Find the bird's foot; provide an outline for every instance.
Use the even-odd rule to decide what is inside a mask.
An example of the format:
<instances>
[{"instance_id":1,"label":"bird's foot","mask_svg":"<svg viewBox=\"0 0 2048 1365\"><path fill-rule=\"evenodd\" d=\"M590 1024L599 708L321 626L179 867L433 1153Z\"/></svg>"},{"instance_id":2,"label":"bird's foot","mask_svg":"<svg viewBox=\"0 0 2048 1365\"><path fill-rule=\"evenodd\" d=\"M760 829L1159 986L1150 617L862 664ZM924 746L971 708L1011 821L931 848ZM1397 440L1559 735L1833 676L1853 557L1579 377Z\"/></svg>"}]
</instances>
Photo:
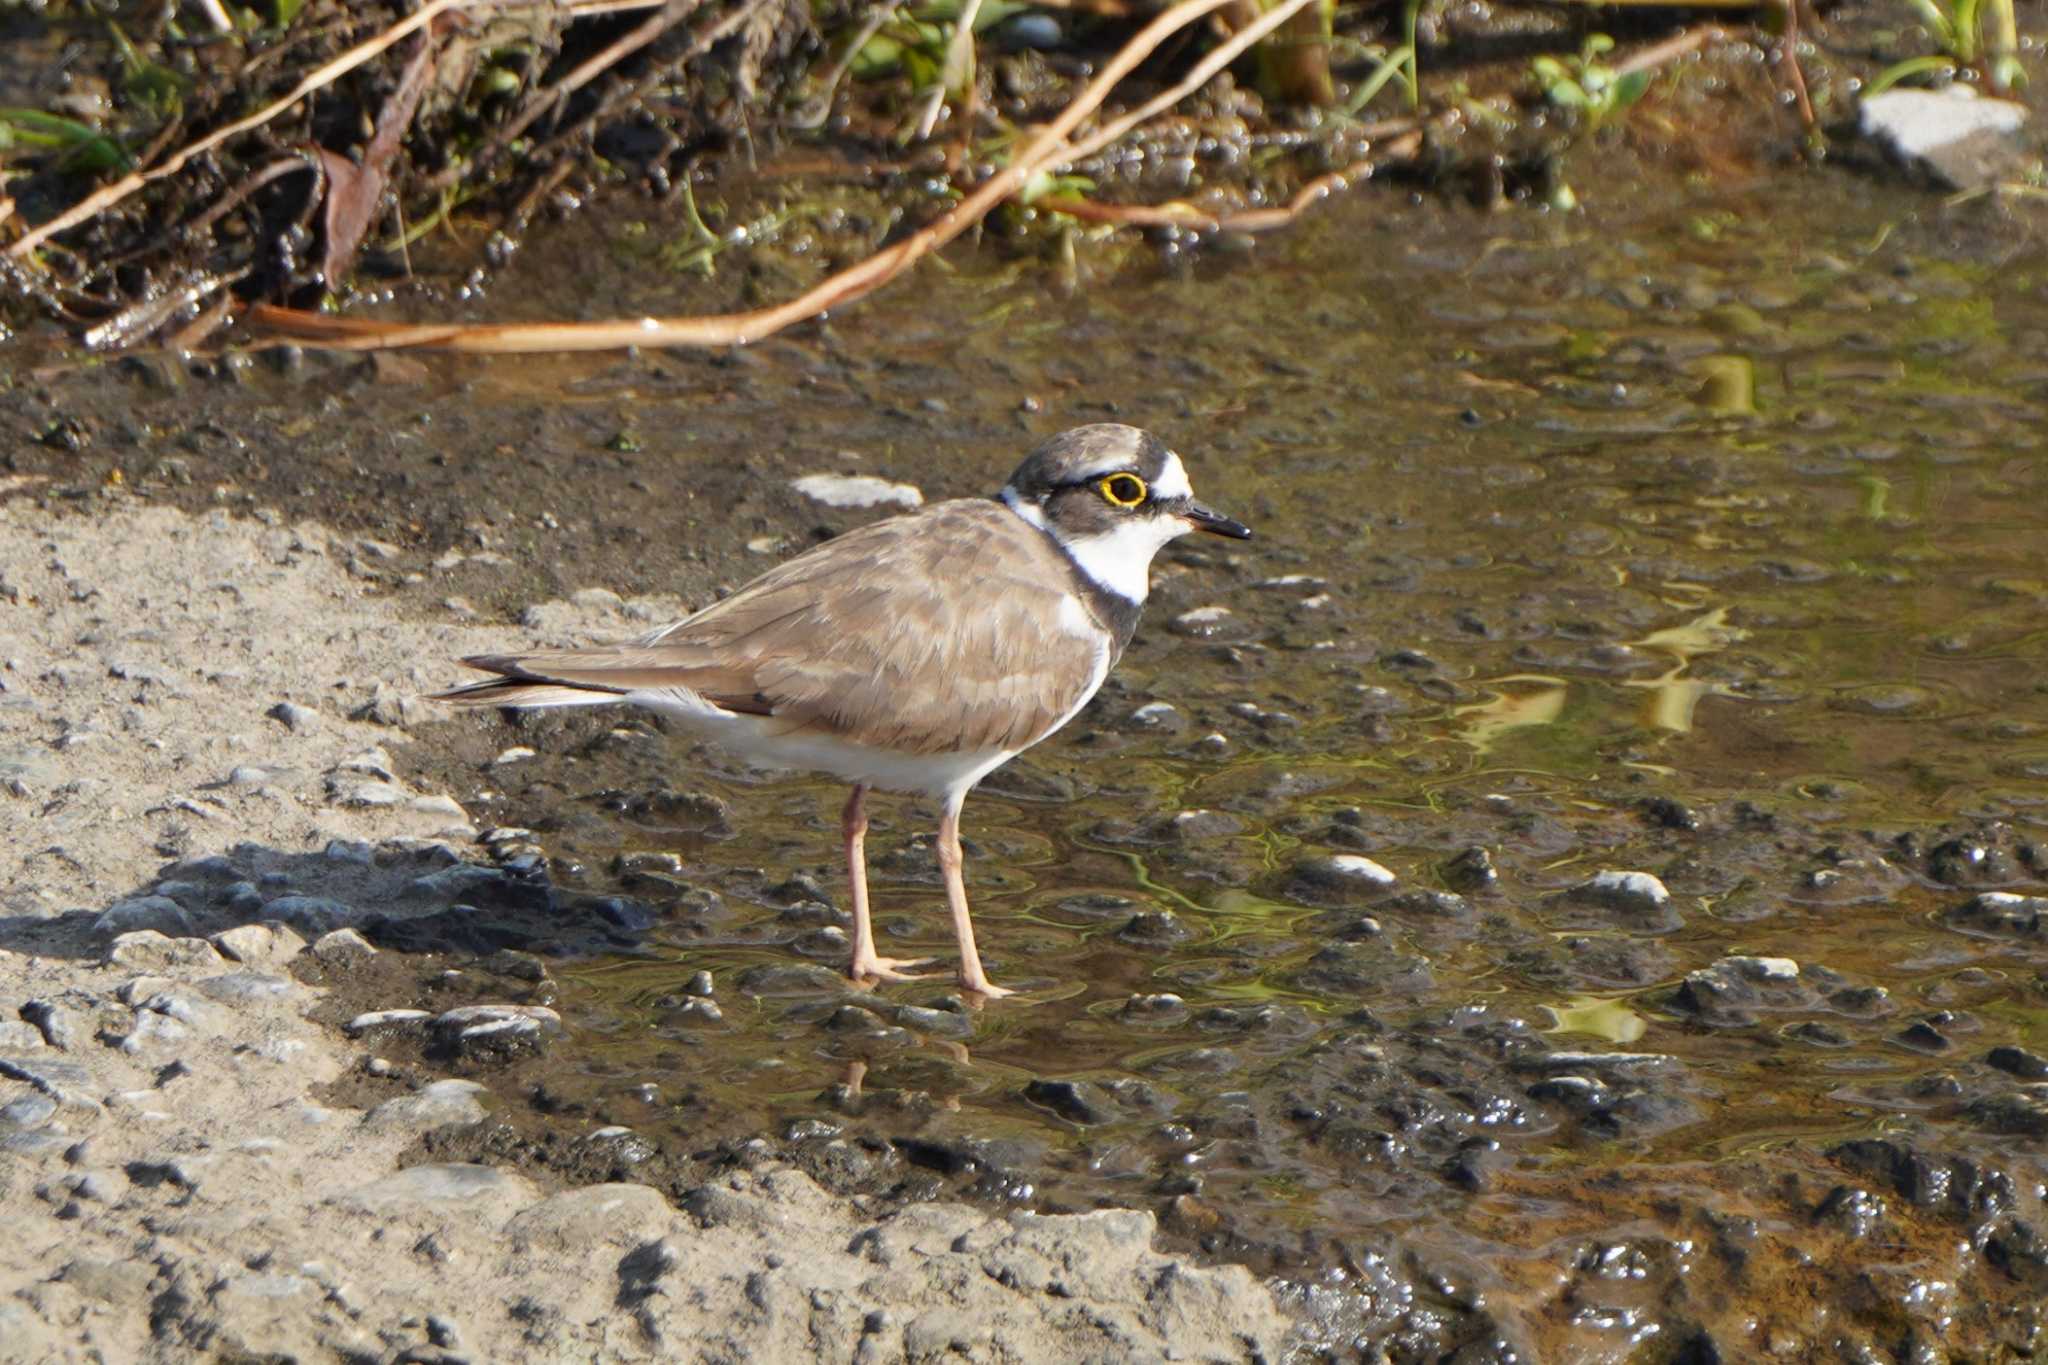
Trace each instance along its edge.
<instances>
[{"instance_id":1,"label":"bird's foot","mask_svg":"<svg viewBox=\"0 0 2048 1365\"><path fill-rule=\"evenodd\" d=\"M996 985L983 976L971 981L964 974L959 980L959 984L963 990L986 999L999 999L1016 995L1018 991Z\"/></svg>"},{"instance_id":2,"label":"bird's foot","mask_svg":"<svg viewBox=\"0 0 2048 1365\"><path fill-rule=\"evenodd\" d=\"M927 975L907 970L930 965L933 959L902 960L871 955L857 958L850 964L848 975L856 985L864 985L889 982L908 982L928 979Z\"/></svg>"}]
</instances>

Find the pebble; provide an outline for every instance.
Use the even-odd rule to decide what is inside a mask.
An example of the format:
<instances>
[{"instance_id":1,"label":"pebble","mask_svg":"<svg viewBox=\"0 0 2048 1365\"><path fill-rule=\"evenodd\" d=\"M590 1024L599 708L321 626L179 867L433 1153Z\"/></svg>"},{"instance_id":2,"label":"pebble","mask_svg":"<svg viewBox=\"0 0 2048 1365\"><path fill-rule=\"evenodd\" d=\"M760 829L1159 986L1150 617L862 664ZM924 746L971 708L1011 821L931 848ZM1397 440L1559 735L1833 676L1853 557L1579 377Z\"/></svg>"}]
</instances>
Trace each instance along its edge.
<instances>
[{"instance_id":1,"label":"pebble","mask_svg":"<svg viewBox=\"0 0 2048 1365\"><path fill-rule=\"evenodd\" d=\"M1856 131L1950 189L1990 188L2003 179L2017 177L2030 153L2019 135L2030 115L2026 106L2015 101L1980 97L1974 89L1959 83L1940 90L1892 88L1859 101Z\"/></svg>"},{"instance_id":2,"label":"pebble","mask_svg":"<svg viewBox=\"0 0 2048 1365\"><path fill-rule=\"evenodd\" d=\"M1986 1064L2023 1080L2034 1081L2048 1080L2048 1057L2016 1046L2004 1045L1991 1049L1985 1058Z\"/></svg>"},{"instance_id":3,"label":"pebble","mask_svg":"<svg viewBox=\"0 0 2048 1365\"><path fill-rule=\"evenodd\" d=\"M789 486L799 494L830 507L847 509L886 506L913 508L923 505L924 499L922 491L910 484L894 482L871 475L849 475L818 473L797 477Z\"/></svg>"},{"instance_id":4,"label":"pebble","mask_svg":"<svg viewBox=\"0 0 2048 1365\"><path fill-rule=\"evenodd\" d=\"M196 983L196 989L209 999L228 1004L242 1004L280 998L290 993L293 983L284 977L262 972L243 971L227 973L206 978Z\"/></svg>"},{"instance_id":5,"label":"pebble","mask_svg":"<svg viewBox=\"0 0 2048 1365\"><path fill-rule=\"evenodd\" d=\"M407 793L394 783L376 780L359 780L340 773L331 773L326 780L326 789L330 800L337 805L356 808L383 808L396 806L408 800Z\"/></svg>"},{"instance_id":6,"label":"pebble","mask_svg":"<svg viewBox=\"0 0 2048 1365\"><path fill-rule=\"evenodd\" d=\"M20 1008L21 1018L38 1029L46 1045L59 1050L68 1050L77 1044L83 1036L78 1017L72 1010L48 1001L38 999L29 1001Z\"/></svg>"},{"instance_id":7,"label":"pebble","mask_svg":"<svg viewBox=\"0 0 2048 1365\"><path fill-rule=\"evenodd\" d=\"M220 959L210 943L202 939L187 937L172 938L154 930L139 930L120 934L108 945L104 960L107 965L124 967L136 971L158 970L199 965L217 965Z\"/></svg>"},{"instance_id":8,"label":"pebble","mask_svg":"<svg viewBox=\"0 0 2048 1365\"><path fill-rule=\"evenodd\" d=\"M492 761L495 766L502 766L527 760L538 756L533 748L522 746L514 746L503 750L495 756Z\"/></svg>"},{"instance_id":9,"label":"pebble","mask_svg":"<svg viewBox=\"0 0 2048 1365\"><path fill-rule=\"evenodd\" d=\"M690 998L682 1002L665 1016L666 1021L680 1023L700 1022L705 1023L721 1022L724 1018L722 1009L713 1001L700 998Z\"/></svg>"},{"instance_id":10,"label":"pebble","mask_svg":"<svg viewBox=\"0 0 2048 1365\"><path fill-rule=\"evenodd\" d=\"M409 809L422 814L436 815L460 819L466 818L466 813L455 799L443 794L415 796L406 803Z\"/></svg>"},{"instance_id":11,"label":"pebble","mask_svg":"<svg viewBox=\"0 0 2048 1365\"><path fill-rule=\"evenodd\" d=\"M1670 893L1660 879L1645 872L1604 870L1568 892L1571 899L1621 910L1652 912L1664 910L1670 903Z\"/></svg>"},{"instance_id":12,"label":"pebble","mask_svg":"<svg viewBox=\"0 0 2048 1365\"><path fill-rule=\"evenodd\" d=\"M1233 621L1233 612L1218 604L1191 609L1171 619L1168 627L1177 634L1196 639L1213 638L1228 632Z\"/></svg>"},{"instance_id":13,"label":"pebble","mask_svg":"<svg viewBox=\"0 0 2048 1365\"><path fill-rule=\"evenodd\" d=\"M1146 1023L1176 1023L1186 1018L1189 1012L1184 999L1173 992L1152 994L1135 994L1129 997L1119 1011L1120 1017L1127 1021Z\"/></svg>"},{"instance_id":14,"label":"pebble","mask_svg":"<svg viewBox=\"0 0 2048 1365\"><path fill-rule=\"evenodd\" d=\"M0 1050L11 1051L37 1050L46 1046L45 1036L36 1025L24 1019L0 1019Z\"/></svg>"},{"instance_id":15,"label":"pebble","mask_svg":"<svg viewBox=\"0 0 2048 1365\"><path fill-rule=\"evenodd\" d=\"M2003 892L1985 892L1944 913L1944 920L1953 927L1967 931L2029 937L2042 936L2048 921L2048 897L2028 896Z\"/></svg>"},{"instance_id":16,"label":"pebble","mask_svg":"<svg viewBox=\"0 0 2048 1365\"><path fill-rule=\"evenodd\" d=\"M928 1035L959 1040L967 1039L973 1035L975 1028L974 1020L965 1014L953 1011L910 1005L897 1006L893 1013L894 1021L903 1027Z\"/></svg>"},{"instance_id":17,"label":"pebble","mask_svg":"<svg viewBox=\"0 0 2048 1365\"><path fill-rule=\"evenodd\" d=\"M168 1014L149 1009L134 1011L130 1031L119 1039L118 1047L123 1054L133 1055L157 1046L181 1042L190 1036L191 1031L183 1021Z\"/></svg>"},{"instance_id":18,"label":"pebble","mask_svg":"<svg viewBox=\"0 0 2048 1365\"><path fill-rule=\"evenodd\" d=\"M114 903L94 920L93 931L97 935L111 937L137 931L154 931L175 938L191 937L193 930L192 921L183 908L169 896L151 894L129 898Z\"/></svg>"},{"instance_id":19,"label":"pebble","mask_svg":"<svg viewBox=\"0 0 2048 1365\"><path fill-rule=\"evenodd\" d=\"M1243 823L1235 817L1226 813L1204 808L1181 810L1168 818L1160 832L1182 842L1194 842L1236 834L1243 829Z\"/></svg>"},{"instance_id":20,"label":"pebble","mask_svg":"<svg viewBox=\"0 0 2048 1365\"><path fill-rule=\"evenodd\" d=\"M1473 893L1489 889L1497 883L1499 874L1489 849L1475 845L1463 849L1444 864L1442 870L1446 883L1460 892Z\"/></svg>"},{"instance_id":21,"label":"pebble","mask_svg":"<svg viewBox=\"0 0 2048 1365\"><path fill-rule=\"evenodd\" d=\"M267 902L263 911L265 918L282 922L301 934L311 938L327 935L355 916L353 910L346 904L330 898L298 895L286 895Z\"/></svg>"},{"instance_id":22,"label":"pebble","mask_svg":"<svg viewBox=\"0 0 2048 1365\"><path fill-rule=\"evenodd\" d=\"M470 901L508 885L513 880L502 868L480 864L463 863L415 878L407 888L408 895L444 902Z\"/></svg>"},{"instance_id":23,"label":"pebble","mask_svg":"<svg viewBox=\"0 0 2048 1365\"><path fill-rule=\"evenodd\" d=\"M349 1020L343 1027L344 1033L351 1037L360 1037L380 1030L409 1028L416 1025L422 1028L434 1017L430 1011L406 1008L395 1008L362 1013Z\"/></svg>"},{"instance_id":24,"label":"pebble","mask_svg":"<svg viewBox=\"0 0 2048 1365\"><path fill-rule=\"evenodd\" d=\"M424 710L422 702L410 695L402 694L381 680L375 684L371 697L349 713L352 720L402 728L418 719Z\"/></svg>"},{"instance_id":25,"label":"pebble","mask_svg":"<svg viewBox=\"0 0 2048 1365\"><path fill-rule=\"evenodd\" d=\"M676 1213L659 1191L643 1184L597 1184L563 1191L515 1214L505 1226L505 1236L521 1251L582 1252L589 1247L606 1246L628 1249L652 1246L672 1227Z\"/></svg>"},{"instance_id":26,"label":"pebble","mask_svg":"<svg viewBox=\"0 0 2048 1365\"><path fill-rule=\"evenodd\" d=\"M41 1128L55 1116L58 1106L54 1099L40 1093L29 1093L0 1106L0 1131Z\"/></svg>"},{"instance_id":27,"label":"pebble","mask_svg":"<svg viewBox=\"0 0 2048 1365\"><path fill-rule=\"evenodd\" d=\"M317 713L305 707L287 701L278 703L267 711L266 715L283 723L287 729L295 733L302 732L312 727L317 719Z\"/></svg>"},{"instance_id":28,"label":"pebble","mask_svg":"<svg viewBox=\"0 0 2048 1365\"><path fill-rule=\"evenodd\" d=\"M341 969L361 964L376 955L378 950L354 928L338 928L322 934L313 942L309 951L324 966L334 969Z\"/></svg>"},{"instance_id":29,"label":"pebble","mask_svg":"<svg viewBox=\"0 0 2048 1365\"><path fill-rule=\"evenodd\" d=\"M350 755L339 762L333 771L361 773L386 782L395 781L395 773L389 753L382 746L372 745Z\"/></svg>"},{"instance_id":30,"label":"pebble","mask_svg":"<svg viewBox=\"0 0 2048 1365\"><path fill-rule=\"evenodd\" d=\"M1118 932L1116 937L1123 942L1146 947L1165 947L1184 942L1194 937L1194 931L1190 929L1170 910L1151 910L1135 914Z\"/></svg>"},{"instance_id":31,"label":"pebble","mask_svg":"<svg viewBox=\"0 0 2048 1365\"><path fill-rule=\"evenodd\" d=\"M1291 898L1313 904L1341 904L1386 890L1399 880L1396 874L1376 861L1360 855L1340 854L1306 858L1295 865L1287 892Z\"/></svg>"},{"instance_id":32,"label":"pebble","mask_svg":"<svg viewBox=\"0 0 2048 1365\"><path fill-rule=\"evenodd\" d=\"M1170 703L1155 701L1136 708L1127 719L1125 726L1129 729L1172 732L1184 729L1186 722L1180 711Z\"/></svg>"},{"instance_id":33,"label":"pebble","mask_svg":"<svg viewBox=\"0 0 2048 1365\"><path fill-rule=\"evenodd\" d=\"M1073 1123L1087 1125L1108 1122L1117 1116L1117 1107L1113 1098L1105 1088L1095 1083L1083 1081L1050 1080L1041 1078L1027 1083L1021 1092L1026 1100L1049 1110Z\"/></svg>"},{"instance_id":34,"label":"pebble","mask_svg":"<svg viewBox=\"0 0 2048 1365\"><path fill-rule=\"evenodd\" d=\"M321 854L322 858L330 862L366 867L375 865L375 850L368 842L360 840L332 839L324 847Z\"/></svg>"},{"instance_id":35,"label":"pebble","mask_svg":"<svg viewBox=\"0 0 2048 1365\"><path fill-rule=\"evenodd\" d=\"M546 1007L533 1005L485 1004L453 1008L436 1017L429 1028L439 1046L461 1057L501 1060L510 1056L541 1051L564 1031L559 1013Z\"/></svg>"},{"instance_id":36,"label":"pebble","mask_svg":"<svg viewBox=\"0 0 2048 1365\"><path fill-rule=\"evenodd\" d=\"M2048 1136L2048 1086L2034 1085L1972 1102L1965 1110L1966 1116L1974 1123L1991 1131L2038 1140Z\"/></svg>"},{"instance_id":37,"label":"pebble","mask_svg":"<svg viewBox=\"0 0 2048 1365\"><path fill-rule=\"evenodd\" d=\"M142 975L131 978L116 989L116 999L132 1007L139 1007L143 1000L160 991L173 987L175 983L169 978L151 975Z\"/></svg>"},{"instance_id":38,"label":"pebble","mask_svg":"<svg viewBox=\"0 0 2048 1365\"><path fill-rule=\"evenodd\" d=\"M261 924L242 924L212 935L209 940L221 955L231 961L253 964L270 962L277 956L279 947L278 936L269 926Z\"/></svg>"},{"instance_id":39,"label":"pebble","mask_svg":"<svg viewBox=\"0 0 2048 1365\"><path fill-rule=\"evenodd\" d=\"M422 1131L450 1125L465 1125L482 1122L486 1111L477 1097L485 1092L484 1086L468 1080L445 1079L432 1082L415 1093L384 1101L364 1115L363 1126L373 1130L401 1130Z\"/></svg>"},{"instance_id":40,"label":"pebble","mask_svg":"<svg viewBox=\"0 0 2048 1365\"><path fill-rule=\"evenodd\" d=\"M416 1213L439 1215L461 1210L486 1218L534 1200L537 1190L524 1178L490 1167L465 1163L417 1165L365 1185L337 1198L336 1202L344 1207L380 1217Z\"/></svg>"}]
</instances>

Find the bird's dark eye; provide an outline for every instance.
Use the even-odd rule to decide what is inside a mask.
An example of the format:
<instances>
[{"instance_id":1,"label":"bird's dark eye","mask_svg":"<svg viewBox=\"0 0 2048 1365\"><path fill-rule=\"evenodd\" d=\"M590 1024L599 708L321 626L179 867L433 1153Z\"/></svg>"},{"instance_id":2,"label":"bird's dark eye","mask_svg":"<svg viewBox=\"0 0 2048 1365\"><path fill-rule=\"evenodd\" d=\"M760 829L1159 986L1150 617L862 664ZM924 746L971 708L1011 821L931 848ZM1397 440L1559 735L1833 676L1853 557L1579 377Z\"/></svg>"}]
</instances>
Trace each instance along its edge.
<instances>
[{"instance_id":1,"label":"bird's dark eye","mask_svg":"<svg viewBox=\"0 0 2048 1365\"><path fill-rule=\"evenodd\" d=\"M1143 479L1132 473L1116 473L1099 480L1097 487L1107 501L1116 506L1124 508L1134 507L1144 502L1148 494L1148 488Z\"/></svg>"}]
</instances>

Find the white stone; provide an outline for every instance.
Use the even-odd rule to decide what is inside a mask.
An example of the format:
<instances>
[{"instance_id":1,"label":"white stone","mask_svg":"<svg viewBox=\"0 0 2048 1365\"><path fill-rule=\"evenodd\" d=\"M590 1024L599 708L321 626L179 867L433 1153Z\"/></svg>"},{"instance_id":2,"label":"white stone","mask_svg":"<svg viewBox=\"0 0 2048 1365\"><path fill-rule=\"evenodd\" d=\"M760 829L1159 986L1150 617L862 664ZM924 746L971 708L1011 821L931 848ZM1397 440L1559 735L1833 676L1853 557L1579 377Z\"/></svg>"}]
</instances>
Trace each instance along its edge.
<instances>
[{"instance_id":1,"label":"white stone","mask_svg":"<svg viewBox=\"0 0 2048 1365\"><path fill-rule=\"evenodd\" d=\"M791 486L797 492L813 500L834 508L862 508L882 506L913 508L923 505L924 497L920 490L912 485L894 482L870 475L849 475L818 473L801 476L792 481Z\"/></svg>"}]
</instances>

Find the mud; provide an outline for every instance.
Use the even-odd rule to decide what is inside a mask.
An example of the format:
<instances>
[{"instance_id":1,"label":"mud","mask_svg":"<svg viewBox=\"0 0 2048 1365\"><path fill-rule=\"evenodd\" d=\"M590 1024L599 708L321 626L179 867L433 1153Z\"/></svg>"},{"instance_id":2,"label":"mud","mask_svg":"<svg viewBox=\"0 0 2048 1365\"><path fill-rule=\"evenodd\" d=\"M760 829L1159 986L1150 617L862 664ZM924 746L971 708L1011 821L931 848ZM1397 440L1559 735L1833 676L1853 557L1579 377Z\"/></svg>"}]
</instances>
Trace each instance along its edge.
<instances>
[{"instance_id":1,"label":"mud","mask_svg":"<svg viewBox=\"0 0 2048 1365\"><path fill-rule=\"evenodd\" d=\"M535 643L626 634L870 513L819 506L788 486L808 473L868 473L940 497L991 490L1037 432L1111 415L1167 434L1205 496L1260 528L1252 545L1170 553L1133 652L1088 713L969 802L970 868L989 968L1030 1000L974 1011L932 986L854 994L837 981L836 791L698 752L629 715L404 721L393 777L456 797L479 834L444 905L358 897L346 917L383 950L374 969L319 978L333 1028L368 1010L513 1002L556 1010L564 1028L535 1048L466 1054L421 1025L357 1044L389 1067L333 1093L358 1106L449 1075L489 1086L490 1120L418 1138L406 1161L507 1163L550 1185L629 1177L680 1196L758 1147L882 1208L961 1196L990 1209L1153 1211L1173 1247L1277 1275L1326 1350L1556 1359L1993 1357L2039 1350L2043 886L2038 501L2048 295L2021 225L1832 179L1801 221L1764 189L1647 191L1624 215L1451 221L1380 199L1331 211L1283 251L1134 274L1123 256L1061 295L965 252L944 284L735 357L387 364L302 357L285 369L61 371L9 393L13 470L52 504L262 508L390 545L358 581L406 620L474 620ZM944 920L916 803L885 804L872 837L880 919L902 955L945 950ZM625 284L632 235L587 219L563 248L594 280L527 257L503 307L540 315Z\"/></svg>"}]
</instances>

